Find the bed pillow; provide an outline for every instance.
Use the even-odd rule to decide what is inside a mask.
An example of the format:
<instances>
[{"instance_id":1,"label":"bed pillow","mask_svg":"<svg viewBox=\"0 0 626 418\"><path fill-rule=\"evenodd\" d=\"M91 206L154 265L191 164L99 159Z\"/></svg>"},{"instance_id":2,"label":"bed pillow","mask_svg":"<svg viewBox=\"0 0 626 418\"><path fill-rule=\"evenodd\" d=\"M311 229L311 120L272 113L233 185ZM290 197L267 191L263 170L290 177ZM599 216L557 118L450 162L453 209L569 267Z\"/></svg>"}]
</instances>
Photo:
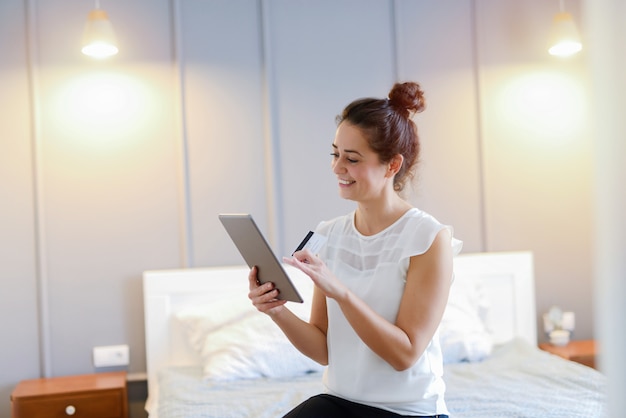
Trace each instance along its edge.
<instances>
[{"instance_id":1,"label":"bed pillow","mask_svg":"<svg viewBox=\"0 0 626 418\"><path fill-rule=\"evenodd\" d=\"M476 279L472 280L468 278L456 275L451 287L448 301L439 330L439 337L443 356L444 364L463 362L475 362L483 360L490 355L493 348L493 339L486 325L486 321L489 304L481 281Z\"/></svg>"},{"instance_id":2,"label":"bed pillow","mask_svg":"<svg viewBox=\"0 0 626 418\"><path fill-rule=\"evenodd\" d=\"M190 343L201 357L204 380L223 381L263 377L282 378L295 376L316 371L321 371L323 367L302 354L295 348L269 316L256 311L247 298L226 299L207 306L188 308L175 315L185 329ZM308 321L313 291L312 282L304 274L289 266L285 267L304 300L304 304L288 303L290 310L304 320Z\"/></svg>"},{"instance_id":3,"label":"bed pillow","mask_svg":"<svg viewBox=\"0 0 626 418\"><path fill-rule=\"evenodd\" d=\"M191 346L198 350L208 334L216 331L222 327L236 322L241 320L247 316L256 312L246 294L241 297L226 299L206 305L191 306L181 310L174 315L180 322L184 328Z\"/></svg>"},{"instance_id":4,"label":"bed pillow","mask_svg":"<svg viewBox=\"0 0 626 418\"><path fill-rule=\"evenodd\" d=\"M205 380L216 381L223 381L263 377L278 378L286 378L323 370L322 366L300 353L290 342L269 316L260 313L256 313L221 328L216 331L208 334L200 349L203 367L203 375Z\"/></svg>"}]
</instances>

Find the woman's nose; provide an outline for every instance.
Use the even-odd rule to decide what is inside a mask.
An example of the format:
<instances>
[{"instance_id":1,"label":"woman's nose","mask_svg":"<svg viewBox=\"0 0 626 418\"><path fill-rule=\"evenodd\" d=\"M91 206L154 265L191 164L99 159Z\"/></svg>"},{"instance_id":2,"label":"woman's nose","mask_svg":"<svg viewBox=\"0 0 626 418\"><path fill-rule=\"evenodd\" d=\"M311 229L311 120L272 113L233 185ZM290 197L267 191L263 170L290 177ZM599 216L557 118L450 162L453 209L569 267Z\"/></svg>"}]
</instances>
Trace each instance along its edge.
<instances>
[{"instance_id":1,"label":"woman's nose","mask_svg":"<svg viewBox=\"0 0 626 418\"><path fill-rule=\"evenodd\" d=\"M335 174L337 174L345 172L345 169L338 159L332 162L332 169Z\"/></svg>"}]
</instances>

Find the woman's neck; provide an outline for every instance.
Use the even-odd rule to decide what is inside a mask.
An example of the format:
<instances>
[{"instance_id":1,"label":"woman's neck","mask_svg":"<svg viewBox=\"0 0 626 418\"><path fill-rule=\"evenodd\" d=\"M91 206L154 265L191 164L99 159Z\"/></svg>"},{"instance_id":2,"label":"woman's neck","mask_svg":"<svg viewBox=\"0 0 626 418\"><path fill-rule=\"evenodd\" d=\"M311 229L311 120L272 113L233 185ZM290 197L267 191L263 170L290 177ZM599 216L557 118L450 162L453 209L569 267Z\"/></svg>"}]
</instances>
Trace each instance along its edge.
<instances>
[{"instance_id":1,"label":"woman's neck","mask_svg":"<svg viewBox=\"0 0 626 418\"><path fill-rule=\"evenodd\" d=\"M376 234L382 231L394 223L410 209L412 208L412 205L405 201L399 195L392 199L387 199L375 202L359 202L355 214L355 227L360 233L367 236Z\"/></svg>"}]
</instances>

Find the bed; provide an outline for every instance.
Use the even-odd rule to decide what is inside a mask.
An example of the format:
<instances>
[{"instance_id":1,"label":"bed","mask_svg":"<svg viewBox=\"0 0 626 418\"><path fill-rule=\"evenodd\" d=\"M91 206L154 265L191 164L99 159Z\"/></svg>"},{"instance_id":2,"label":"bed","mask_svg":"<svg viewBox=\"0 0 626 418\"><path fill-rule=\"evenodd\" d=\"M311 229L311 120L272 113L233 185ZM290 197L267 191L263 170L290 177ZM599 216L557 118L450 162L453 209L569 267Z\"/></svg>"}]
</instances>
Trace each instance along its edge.
<instances>
[{"instance_id":1,"label":"bed","mask_svg":"<svg viewBox=\"0 0 626 418\"><path fill-rule=\"evenodd\" d=\"M247 299L247 266L228 266L196 269L148 271L143 274L148 392L146 407L150 418L279 418L301 401L324 390L322 383L323 368L300 355L266 316L255 311ZM438 333L444 353L444 378L447 387L446 398L451 417L601 417L606 415L606 380L604 375L591 368L565 360L538 349L532 252L462 254L454 258L455 277L444 317ZM290 275L306 301L310 301L311 283L295 269L288 268ZM288 303L296 314L306 319L309 306Z\"/></svg>"}]
</instances>

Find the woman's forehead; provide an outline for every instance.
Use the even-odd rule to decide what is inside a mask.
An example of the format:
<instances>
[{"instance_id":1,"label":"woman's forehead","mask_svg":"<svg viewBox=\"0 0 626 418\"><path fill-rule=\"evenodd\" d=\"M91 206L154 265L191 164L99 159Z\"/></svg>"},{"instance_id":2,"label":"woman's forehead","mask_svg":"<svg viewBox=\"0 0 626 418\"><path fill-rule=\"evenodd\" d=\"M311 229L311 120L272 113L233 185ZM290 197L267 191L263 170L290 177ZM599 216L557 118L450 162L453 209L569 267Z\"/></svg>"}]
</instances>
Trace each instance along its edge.
<instances>
[{"instance_id":1,"label":"woman's forehead","mask_svg":"<svg viewBox=\"0 0 626 418\"><path fill-rule=\"evenodd\" d=\"M344 152L350 152L352 151L361 153L372 152L372 151L366 139L361 130L349 124L341 123L337 129L334 141L333 142L333 147Z\"/></svg>"}]
</instances>

